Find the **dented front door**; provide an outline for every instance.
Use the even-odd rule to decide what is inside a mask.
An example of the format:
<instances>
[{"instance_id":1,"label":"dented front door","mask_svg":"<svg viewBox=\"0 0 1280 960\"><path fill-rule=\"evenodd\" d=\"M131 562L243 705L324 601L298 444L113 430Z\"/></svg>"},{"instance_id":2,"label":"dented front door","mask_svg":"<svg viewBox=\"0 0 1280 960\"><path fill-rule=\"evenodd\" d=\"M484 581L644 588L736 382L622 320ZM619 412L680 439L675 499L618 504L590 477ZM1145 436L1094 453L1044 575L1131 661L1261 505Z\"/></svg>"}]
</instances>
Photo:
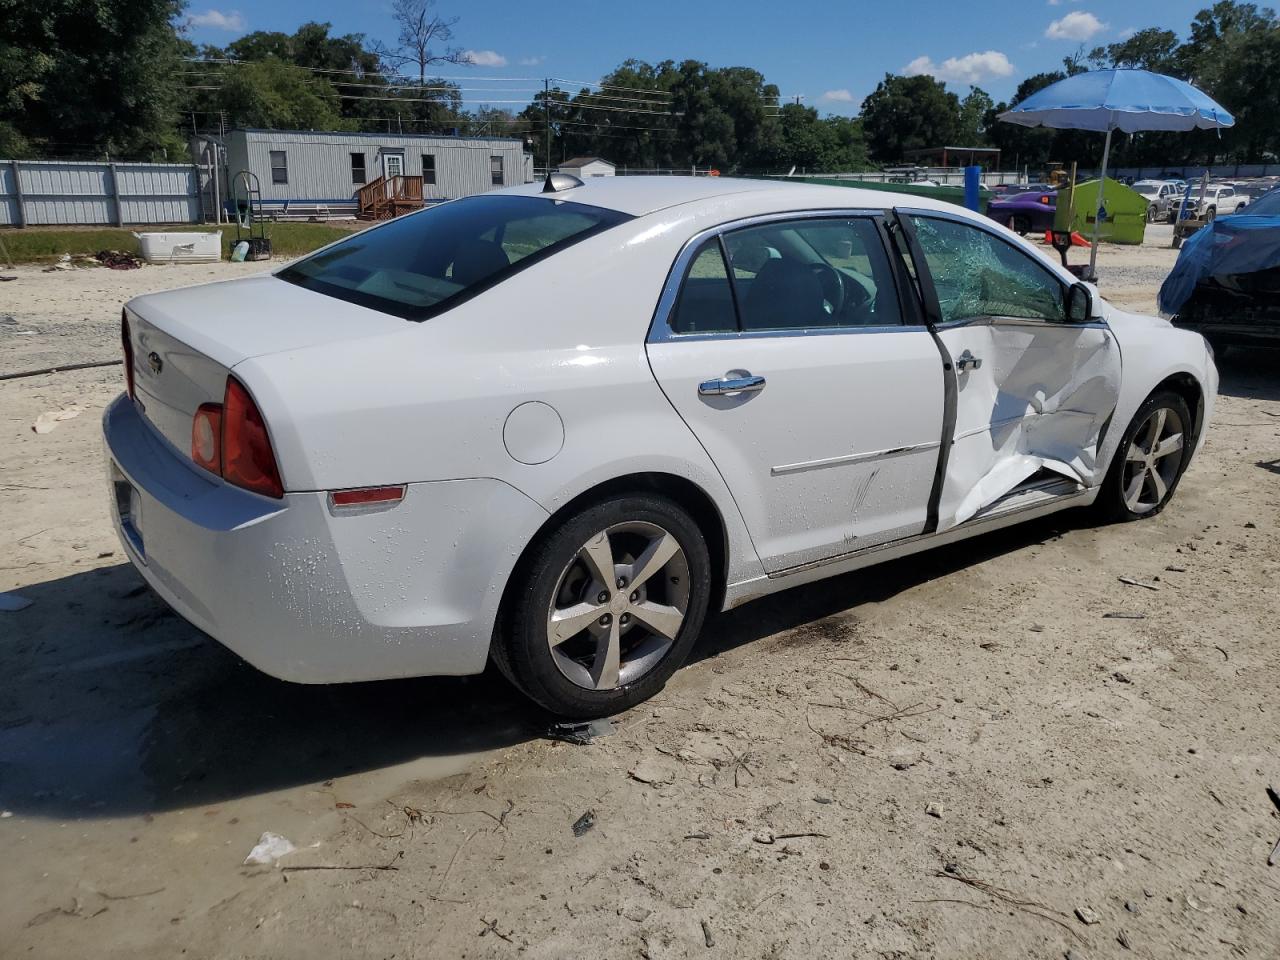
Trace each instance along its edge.
<instances>
[{"instance_id":1,"label":"dented front door","mask_svg":"<svg viewBox=\"0 0 1280 960\"><path fill-rule=\"evenodd\" d=\"M1066 283L1036 258L994 232L953 217L913 215L909 218L937 298L934 333L950 362L949 381L956 414L936 508L939 531L971 519L1039 473L1057 474L1085 488L1098 484L1104 476L1096 455L1100 435L1117 404L1122 359L1113 335L1103 322L1067 323L1065 317Z\"/></svg>"}]
</instances>

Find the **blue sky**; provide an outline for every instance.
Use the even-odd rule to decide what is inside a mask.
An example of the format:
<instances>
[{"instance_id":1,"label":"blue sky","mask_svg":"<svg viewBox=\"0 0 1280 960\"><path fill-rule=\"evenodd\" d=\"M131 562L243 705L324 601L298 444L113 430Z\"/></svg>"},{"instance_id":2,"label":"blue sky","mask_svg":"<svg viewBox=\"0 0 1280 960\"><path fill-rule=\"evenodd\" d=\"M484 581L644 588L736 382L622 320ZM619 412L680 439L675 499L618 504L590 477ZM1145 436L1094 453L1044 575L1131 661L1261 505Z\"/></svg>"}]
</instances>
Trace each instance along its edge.
<instances>
[{"instance_id":1,"label":"blue sky","mask_svg":"<svg viewBox=\"0 0 1280 960\"><path fill-rule=\"evenodd\" d=\"M1191 17L1211 0L1028 0L1021 2L902 0L794 5L773 0L652 0L643 6L612 3L540 4L510 0L439 0L442 14L459 17L454 42L476 54L476 66L447 68L450 74L511 79L509 83L476 80L481 87L509 87L513 93L467 95L497 100L528 96L516 78L552 76L591 82L630 56L650 61L696 59L718 66L743 65L757 68L788 97L798 96L824 113L854 114L885 72L930 73L962 96L974 82L998 99L1007 98L1024 76L1060 67L1060 60L1083 43L1087 48L1117 40L1133 30L1155 25L1185 33ZM395 40L388 5L378 0L362 3L339 0L260 0L252 4L232 0L194 1L188 10L190 39L222 45L251 29L291 31L307 20L330 21L334 33L360 32L385 41Z\"/></svg>"}]
</instances>

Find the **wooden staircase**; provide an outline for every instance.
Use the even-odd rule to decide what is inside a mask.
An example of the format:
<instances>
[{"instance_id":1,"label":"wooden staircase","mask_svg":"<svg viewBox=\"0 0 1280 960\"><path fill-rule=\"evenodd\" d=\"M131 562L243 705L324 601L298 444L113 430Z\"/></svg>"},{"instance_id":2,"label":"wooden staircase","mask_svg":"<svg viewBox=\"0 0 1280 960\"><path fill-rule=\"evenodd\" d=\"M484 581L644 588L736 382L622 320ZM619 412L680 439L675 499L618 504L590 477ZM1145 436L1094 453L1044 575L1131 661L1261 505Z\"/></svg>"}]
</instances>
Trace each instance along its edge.
<instances>
[{"instance_id":1,"label":"wooden staircase","mask_svg":"<svg viewBox=\"0 0 1280 960\"><path fill-rule=\"evenodd\" d=\"M423 178L419 176L399 175L390 177L382 176L360 188L357 192L357 218L361 220L387 220L421 208L424 204L423 197Z\"/></svg>"}]
</instances>

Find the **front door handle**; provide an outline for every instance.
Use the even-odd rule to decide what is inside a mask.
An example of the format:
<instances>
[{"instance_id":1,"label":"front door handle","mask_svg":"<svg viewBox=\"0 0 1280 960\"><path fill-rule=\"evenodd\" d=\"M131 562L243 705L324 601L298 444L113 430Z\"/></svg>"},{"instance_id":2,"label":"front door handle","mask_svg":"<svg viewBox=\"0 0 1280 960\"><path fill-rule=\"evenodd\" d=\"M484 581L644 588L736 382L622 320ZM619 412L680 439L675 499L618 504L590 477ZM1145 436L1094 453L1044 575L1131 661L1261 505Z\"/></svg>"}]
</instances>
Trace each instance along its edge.
<instances>
[{"instance_id":1,"label":"front door handle","mask_svg":"<svg viewBox=\"0 0 1280 960\"><path fill-rule=\"evenodd\" d=\"M974 356L967 348L956 360L955 364L957 371L962 372L971 369L979 369L982 365L982 359Z\"/></svg>"},{"instance_id":2,"label":"front door handle","mask_svg":"<svg viewBox=\"0 0 1280 960\"><path fill-rule=\"evenodd\" d=\"M766 377L753 375L743 371L731 371L732 375L727 375L718 379L710 380L700 383L698 389L699 396L715 396L744 393L752 393L761 391L766 385Z\"/></svg>"}]
</instances>

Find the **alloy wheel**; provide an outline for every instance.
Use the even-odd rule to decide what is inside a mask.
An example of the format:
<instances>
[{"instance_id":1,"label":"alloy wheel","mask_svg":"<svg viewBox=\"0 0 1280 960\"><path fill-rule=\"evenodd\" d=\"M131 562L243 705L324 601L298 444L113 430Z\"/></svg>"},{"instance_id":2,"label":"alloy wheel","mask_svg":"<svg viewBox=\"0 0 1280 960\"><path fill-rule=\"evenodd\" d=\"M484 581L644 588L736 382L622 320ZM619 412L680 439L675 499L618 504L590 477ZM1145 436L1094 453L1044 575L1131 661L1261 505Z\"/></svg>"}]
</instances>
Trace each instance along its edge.
<instances>
[{"instance_id":1,"label":"alloy wheel","mask_svg":"<svg viewBox=\"0 0 1280 960\"><path fill-rule=\"evenodd\" d=\"M1182 458L1181 454L1185 444L1185 429L1180 414L1172 408L1160 407L1153 411L1134 434L1126 453L1121 489L1126 507L1134 514L1148 513L1160 506L1177 477Z\"/></svg>"},{"instance_id":2,"label":"alloy wheel","mask_svg":"<svg viewBox=\"0 0 1280 960\"><path fill-rule=\"evenodd\" d=\"M683 549L673 534L653 523L637 521L612 525L584 543L560 575L547 616L546 638L556 666L569 681L587 690L611 690L637 681L660 663L680 633L688 608L690 592L689 565Z\"/></svg>"}]
</instances>

